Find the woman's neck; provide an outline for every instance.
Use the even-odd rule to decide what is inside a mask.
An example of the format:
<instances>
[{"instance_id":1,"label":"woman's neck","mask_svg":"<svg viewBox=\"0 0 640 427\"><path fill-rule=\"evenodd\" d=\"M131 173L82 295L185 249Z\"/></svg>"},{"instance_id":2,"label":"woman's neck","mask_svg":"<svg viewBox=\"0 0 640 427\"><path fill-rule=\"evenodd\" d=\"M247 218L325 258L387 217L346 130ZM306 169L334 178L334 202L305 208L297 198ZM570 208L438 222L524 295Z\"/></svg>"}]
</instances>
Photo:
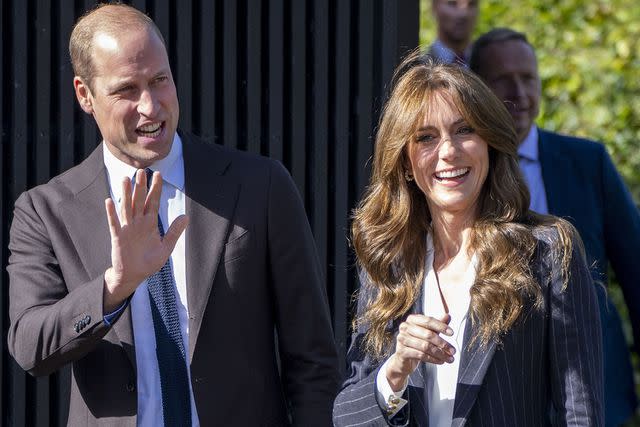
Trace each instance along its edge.
<instances>
[{"instance_id":1,"label":"woman's neck","mask_svg":"<svg viewBox=\"0 0 640 427\"><path fill-rule=\"evenodd\" d=\"M470 241L472 226L474 222L474 216L466 216L445 214L432 217L432 222L434 250L434 267L437 271L443 268L459 255L468 258L468 252Z\"/></svg>"}]
</instances>

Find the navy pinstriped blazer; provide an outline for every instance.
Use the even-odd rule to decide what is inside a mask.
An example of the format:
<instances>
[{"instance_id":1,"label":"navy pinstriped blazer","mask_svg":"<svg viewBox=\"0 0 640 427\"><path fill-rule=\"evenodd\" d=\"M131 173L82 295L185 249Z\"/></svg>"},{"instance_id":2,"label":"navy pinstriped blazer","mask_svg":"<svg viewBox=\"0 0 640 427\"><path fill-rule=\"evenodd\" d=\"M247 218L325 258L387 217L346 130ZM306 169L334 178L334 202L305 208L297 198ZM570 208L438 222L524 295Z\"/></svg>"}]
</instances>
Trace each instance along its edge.
<instances>
[{"instance_id":1,"label":"navy pinstriped blazer","mask_svg":"<svg viewBox=\"0 0 640 427\"><path fill-rule=\"evenodd\" d=\"M452 426L527 426L536 427L553 425L566 426L600 426L604 425L601 333L597 301L593 283L584 259L574 250L568 286L563 291L559 258L551 253L550 242L558 238L555 229L545 228L536 233L539 241L531 269L543 289L544 308L536 310L530 302L525 305L524 312L517 324L503 337L502 344L490 343L484 350L477 344L470 347L465 345L461 355ZM421 362L409 379L409 385L403 397L410 402L397 414L389 420L377 399L375 379L382 361L374 361L360 349L365 330L358 330L354 335L347 358L350 365L350 374L334 404L333 418L335 427L393 425L428 426L428 410L424 384L425 365ZM474 326L470 323L465 332L465 343L469 342ZM411 311L422 313L422 297ZM360 302L366 301L369 295L361 295ZM400 320L391 325L396 332Z\"/></svg>"}]
</instances>

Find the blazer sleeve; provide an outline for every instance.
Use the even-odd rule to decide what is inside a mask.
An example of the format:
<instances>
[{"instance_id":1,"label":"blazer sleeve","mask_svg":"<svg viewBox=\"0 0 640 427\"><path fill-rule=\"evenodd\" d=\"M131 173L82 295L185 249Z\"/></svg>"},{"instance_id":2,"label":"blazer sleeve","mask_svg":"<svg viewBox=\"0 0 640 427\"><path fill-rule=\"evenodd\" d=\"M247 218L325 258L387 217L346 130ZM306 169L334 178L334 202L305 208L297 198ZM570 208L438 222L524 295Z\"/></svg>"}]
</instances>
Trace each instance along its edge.
<instances>
[{"instance_id":1,"label":"blazer sleeve","mask_svg":"<svg viewBox=\"0 0 640 427\"><path fill-rule=\"evenodd\" d=\"M352 426L407 426L410 418L410 406L409 402L397 413L389 419L383 402L379 402L377 390L376 379L379 370L384 361L377 361L365 352L363 344L366 331L365 327L361 327L352 334L351 344L347 354L348 377L343 384L342 388L335 401L333 411L333 421L335 427ZM361 272L360 276L361 290L358 296L358 316L363 312L369 299L367 286L363 286L366 277ZM408 392L405 390L405 399Z\"/></svg>"},{"instance_id":2,"label":"blazer sleeve","mask_svg":"<svg viewBox=\"0 0 640 427\"><path fill-rule=\"evenodd\" d=\"M638 280L640 276L640 265L632 254L640 254L640 213L622 179L617 171L604 147L601 147L601 162L603 185L604 232L606 252L623 293L628 310L634 333L635 348L638 349L640 345L640 284Z\"/></svg>"},{"instance_id":3,"label":"blazer sleeve","mask_svg":"<svg viewBox=\"0 0 640 427\"><path fill-rule=\"evenodd\" d=\"M575 232L573 253L571 258L568 285L564 286L561 271L561 258L556 251L548 250L546 256L551 266L549 296L550 309L549 314L549 346L552 395L555 411L556 421L554 425L582 427L604 425L603 392L603 368L600 321L595 289L583 255L576 245L581 244L579 238Z\"/></svg>"},{"instance_id":4,"label":"blazer sleeve","mask_svg":"<svg viewBox=\"0 0 640 427\"><path fill-rule=\"evenodd\" d=\"M289 174L280 163L272 161L270 171L268 218L268 246L274 296L274 308L284 391L292 412L293 424L297 426L326 426L331 424L331 407L339 386L337 351L334 343L326 292L314 241L300 197Z\"/></svg>"},{"instance_id":5,"label":"blazer sleeve","mask_svg":"<svg viewBox=\"0 0 640 427\"><path fill-rule=\"evenodd\" d=\"M103 289L104 275L95 278L71 291L67 287L57 257L65 255L55 253L48 230L29 192L25 192L16 200L9 242L10 255L7 270L9 274L9 307L10 325L8 333L8 350L21 367L33 375L47 375L90 352L109 329L102 320Z\"/></svg>"}]
</instances>

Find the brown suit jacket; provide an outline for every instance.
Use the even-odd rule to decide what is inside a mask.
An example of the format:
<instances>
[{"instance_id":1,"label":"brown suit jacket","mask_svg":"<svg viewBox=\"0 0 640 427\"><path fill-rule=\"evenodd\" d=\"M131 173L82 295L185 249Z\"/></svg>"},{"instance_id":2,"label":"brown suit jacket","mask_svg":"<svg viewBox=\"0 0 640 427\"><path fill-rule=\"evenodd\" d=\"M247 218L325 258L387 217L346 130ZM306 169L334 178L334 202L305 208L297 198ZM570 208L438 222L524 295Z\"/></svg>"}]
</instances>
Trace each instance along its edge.
<instances>
[{"instance_id":1,"label":"brown suit jacket","mask_svg":"<svg viewBox=\"0 0 640 427\"><path fill-rule=\"evenodd\" d=\"M337 361L326 296L313 239L299 195L284 167L275 161L203 142L194 137L182 134L185 169L186 212L191 222L186 231L186 261L189 317L189 349L192 385L201 425L277 426L290 424L309 426L330 424L331 407L338 385ZM22 194L16 203L10 238L10 328L8 338L9 351L23 368L34 375L46 375L71 362L72 374L69 425L135 425L137 404L135 352L130 307L109 327L102 321L103 274L110 264L110 240L104 204L109 192L101 145L84 162L46 183Z\"/></svg>"}]
</instances>

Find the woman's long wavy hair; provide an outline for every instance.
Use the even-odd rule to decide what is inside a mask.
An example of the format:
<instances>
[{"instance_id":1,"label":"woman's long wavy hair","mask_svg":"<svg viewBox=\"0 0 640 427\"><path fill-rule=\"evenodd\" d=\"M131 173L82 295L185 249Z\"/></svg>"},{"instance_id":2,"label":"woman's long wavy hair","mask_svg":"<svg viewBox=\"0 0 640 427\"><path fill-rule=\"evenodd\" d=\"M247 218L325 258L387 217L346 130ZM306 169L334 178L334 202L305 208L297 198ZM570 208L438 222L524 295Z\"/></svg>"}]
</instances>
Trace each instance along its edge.
<instances>
[{"instance_id":1,"label":"woman's long wavy hair","mask_svg":"<svg viewBox=\"0 0 640 427\"><path fill-rule=\"evenodd\" d=\"M538 215L528 210L530 197L517 162L517 137L510 115L504 106L476 75L462 67L434 62L416 51L409 55L397 68L392 81L390 96L383 110L376 136L372 176L364 198L354 212L352 240L359 266L367 276L364 286L372 287L364 309L355 320L354 327L366 327L365 350L374 357L381 358L390 352L393 335L388 326L409 311L422 291L426 248L425 234L430 230L431 217L425 196L415 184L405 179L406 147L415 141L416 131L436 94L444 95L453 102L467 122L489 146L489 168L487 177L479 197L479 215L472 229L470 244L478 259L476 278L471 290L470 318L477 332L471 339L485 345L491 340L499 340L512 326L522 313L526 298L531 298L536 308L542 305L542 293L531 272L530 265L536 246L533 228L542 225L554 225L559 234L558 256L562 258L565 283L571 254L572 228L567 222L554 217Z\"/></svg>"}]
</instances>

